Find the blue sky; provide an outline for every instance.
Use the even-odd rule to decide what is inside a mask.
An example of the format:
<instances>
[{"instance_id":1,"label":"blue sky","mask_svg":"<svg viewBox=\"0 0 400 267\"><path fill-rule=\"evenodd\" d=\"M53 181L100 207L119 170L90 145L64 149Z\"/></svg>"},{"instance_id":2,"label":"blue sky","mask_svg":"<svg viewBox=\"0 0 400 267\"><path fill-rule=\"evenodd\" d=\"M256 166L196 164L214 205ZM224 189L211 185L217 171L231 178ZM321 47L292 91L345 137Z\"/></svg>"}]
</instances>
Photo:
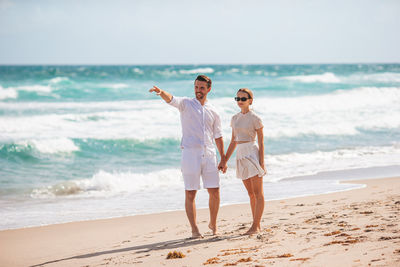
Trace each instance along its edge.
<instances>
[{"instance_id":1,"label":"blue sky","mask_svg":"<svg viewBox=\"0 0 400 267\"><path fill-rule=\"evenodd\" d=\"M278 0L274 1L262 0L210 0L196 1L172 0L168 1L156 0L113 1L91 0L80 1L22 0L0 0L0 64L247 64L292 63L341 63L400 62L400 0L345 0L291 0Z\"/></svg>"}]
</instances>

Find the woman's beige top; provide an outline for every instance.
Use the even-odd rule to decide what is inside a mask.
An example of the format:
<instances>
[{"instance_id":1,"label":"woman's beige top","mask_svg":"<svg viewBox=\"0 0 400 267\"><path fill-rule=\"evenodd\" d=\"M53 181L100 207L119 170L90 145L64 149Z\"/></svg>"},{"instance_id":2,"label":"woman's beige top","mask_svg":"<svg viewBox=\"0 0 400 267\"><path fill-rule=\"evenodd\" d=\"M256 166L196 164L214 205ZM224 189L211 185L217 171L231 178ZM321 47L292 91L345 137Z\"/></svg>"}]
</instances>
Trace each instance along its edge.
<instances>
[{"instance_id":1,"label":"woman's beige top","mask_svg":"<svg viewBox=\"0 0 400 267\"><path fill-rule=\"evenodd\" d=\"M240 112L232 117L231 124L232 129L235 136L235 141L255 141L256 134L256 130L262 128L263 126L261 118L253 112L251 111L250 111L245 114L243 114Z\"/></svg>"}]
</instances>

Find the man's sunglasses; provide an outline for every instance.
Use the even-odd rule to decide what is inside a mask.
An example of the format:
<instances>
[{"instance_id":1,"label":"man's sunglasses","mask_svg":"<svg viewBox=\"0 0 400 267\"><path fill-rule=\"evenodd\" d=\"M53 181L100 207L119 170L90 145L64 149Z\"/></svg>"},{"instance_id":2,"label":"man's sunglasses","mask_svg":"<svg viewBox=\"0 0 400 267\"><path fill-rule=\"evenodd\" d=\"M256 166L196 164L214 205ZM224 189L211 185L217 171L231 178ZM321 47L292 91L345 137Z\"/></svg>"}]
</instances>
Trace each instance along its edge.
<instances>
[{"instance_id":1,"label":"man's sunglasses","mask_svg":"<svg viewBox=\"0 0 400 267\"><path fill-rule=\"evenodd\" d=\"M242 101L243 101L243 102L248 100L249 99L251 98L241 97L236 97L234 98L237 102Z\"/></svg>"}]
</instances>

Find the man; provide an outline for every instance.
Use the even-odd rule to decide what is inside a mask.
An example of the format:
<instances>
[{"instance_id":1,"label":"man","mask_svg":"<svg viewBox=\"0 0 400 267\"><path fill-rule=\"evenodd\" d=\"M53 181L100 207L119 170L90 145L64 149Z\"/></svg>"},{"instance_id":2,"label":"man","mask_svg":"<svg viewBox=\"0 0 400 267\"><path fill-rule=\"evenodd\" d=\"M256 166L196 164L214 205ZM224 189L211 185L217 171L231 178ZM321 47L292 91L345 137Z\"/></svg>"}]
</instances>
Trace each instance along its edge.
<instances>
[{"instance_id":1,"label":"man","mask_svg":"<svg viewBox=\"0 0 400 267\"><path fill-rule=\"evenodd\" d=\"M182 135L181 146L182 152L181 169L184 181L185 189L185 210L192 229L192 238L201 238L202 236L196 223L195 195L200 188L200 176L202 177L203 187L208 189L209 197L210 220L209 227L215 236L217 232L216 221L220 203L219 190L219 175L218 170L226 171L225 164L225 158L223 140L221 130L221 121L213 106L208 103L207 96L211 89L211 79L204 75L199 75L196 79L194 83L195 98L175 97L163 90L155 86L148 91L155 92L159 95L169 104L175 107L180 111L182 130ZM217 159L213 139L214 139L221 158L219 165L217 167Z\"/></svg>"}]
</instances>

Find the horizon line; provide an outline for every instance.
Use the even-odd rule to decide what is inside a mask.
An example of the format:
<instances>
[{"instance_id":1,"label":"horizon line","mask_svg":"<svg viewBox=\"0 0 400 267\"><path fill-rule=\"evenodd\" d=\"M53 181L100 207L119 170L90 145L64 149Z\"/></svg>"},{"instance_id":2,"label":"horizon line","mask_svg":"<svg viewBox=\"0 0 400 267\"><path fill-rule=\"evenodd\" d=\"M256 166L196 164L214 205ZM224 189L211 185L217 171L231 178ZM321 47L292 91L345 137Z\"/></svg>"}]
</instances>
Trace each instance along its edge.
<instances>
[{"instance_id":1,"label":"horizon line","mask_svg":"<svg viewBox=\"0 0 400 267\"><path fill-rule=\"evenodd\" d=\"M38 63L18 64L10 63L12 64L4 63L0 63L0 66L199 66L222 65L355 65L359 64L368 65L377 64L381 65L388 64L400 64L400 60L399 62L353 62L333 63L329 62L319 63L139 63L135 64L127 63L71 63L64 64L54 63L44 63L46 64Z\"/></svg>"}]
</instances>

